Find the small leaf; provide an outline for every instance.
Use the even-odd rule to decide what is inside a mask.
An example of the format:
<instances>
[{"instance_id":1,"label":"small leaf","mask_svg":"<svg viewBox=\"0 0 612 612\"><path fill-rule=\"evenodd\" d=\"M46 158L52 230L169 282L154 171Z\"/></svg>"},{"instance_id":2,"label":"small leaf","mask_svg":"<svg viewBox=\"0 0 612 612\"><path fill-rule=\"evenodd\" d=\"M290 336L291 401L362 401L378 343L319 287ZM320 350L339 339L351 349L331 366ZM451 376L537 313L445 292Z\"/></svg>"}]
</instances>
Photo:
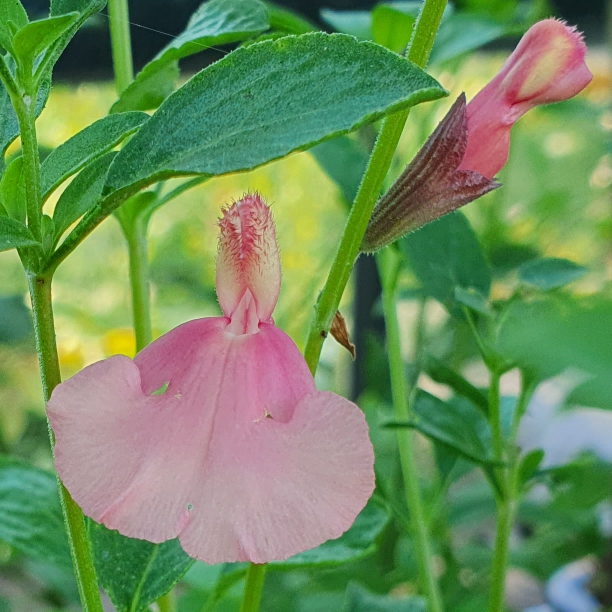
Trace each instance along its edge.
<instances>
[{"instance_id":1,"label":"small leaf","mask_svg":"<svg viewBox=\"0 0 612 612\"><path fill-rule=\"evenodd\" d=\"M588 271L588 269L568 260L559 258L543 258L532 260L522 265L518 271L519 279L523 282L544 291L555 289L562 287L585 275Z\"/></svg>"},{"instance_id":2,"label":"small leaf","mask_svg":"<svg viewBox=\"0 0 612 612\"><path fill-rule=\"evenodd\" d=\"M57 481L52 473L0 456L0 540L8 544L26 555L52 564L64 571L72 572L72 565L65 533L61 509L57 489Z\"/></svg>"},{"instance_id":3,"label":"small leaf","mask_svg":"<svg viewBox=\"0 0 612 612\"><path fill-rule=\"evenodd\" d=\"M463 403L460 411L457 404L451 405L419 389L413 406L414 420L410 422L389 422L384 425L394 427L408 427L416 429L428 437L439 443L443 444L458 455L475 463L483 465L490 464L492 460L479 434L488 428L488 424L481 413L469 403Z\"/></svg>"},{"instance_id":4,"label":"small leaf","mask_svg":"<svg viewBox=\"0 0 612 612\"><path fill-rule=\"evenodd\" d=\"M71 224L84 214L99 201L109 168L117 152L112 151L95 160L84 168L80 172L60 196L55 209L53 218L55 225L55 237L56 241Z\"/></svg>"},{"instance_id":5,"label":"small leaf","mask_svg":"<svg viewBox=\"0 0 612 612\"><path fill-rule=\"evenodd\" d=\"M147 114L139 112L128 112L105 117L95 122L79 132L54 150L44 161L41 167L41 188L43 196L43 200L67 178L78 171L92 161L110 150L150 118Z\"/></svg>"},{"instance_id":6,"label":"small leaf","mask_svg":"<svg viewBox=\"0 0 612 612\"><path fill-rule=\"evenodd\" d=\"M15 58L30 71L37 56L54 43L69 30L79 17L79 13L69 13L67 14L31 22L18 31L13 40L13 52Z\"/></svg>"},{"instance_id":7,"label":"small leaf","mask_svg":"<svg viewBox=\"0 0 612 612\"><path fill-rule=\"evenodd\" d=\"M391 5L381 3L375 6L371 13L371 25L372 37L375 42L397 53L403 53L411 37L415 20L418 13L418 4L414 15L398 10Z\"/></svg>"},{"instance_id":8,"label":"small leaf","mask_svg":"<svg viewBox=\"0 0 612 612\"><path fill-rule=\"evenodd\" d=\"M145 66L111 109L111 113L129 110L148 110L157 107L173 91L178 71L178 60L211 47L241 41L261 33L269 28L268 16L265 6L257 0L209 0L202 4L192 16L185 30L158 53L156 57ZM155 96L155 87L159 88Z\"/></svg>"},{"instance_id":9,"label":"small leaf","mask_svg":"<svg viewBox=\"0 0 612 612\"><path fill-rule=\"evenodd\" d=\"M28 17L26 12L19 0L0 0L0 46L10 52L12 51L12 44L13 34L11 24L17 31L28 23Z\"/></svg>"},{"instance_id":10,"label":"small leaf","mask_svg":"<svg viewBox=\"0 0 612 612\"><path fill-rule=\"evenodd\" d=\"M435 80L409 62L371 43L360 43L348 36L313 33L264 42L238 49L199 73L168 98L156 113L119 154L109 172L108 187L113 191L141 182L189 174L219 175L253 168L341 133L345 133L394 111L443 96L445 92Z\"/></svg>"},{"instance_id":11,"label":"small leaf","mask_svg":"<svg viewBox=\"0 0 612 612\"><path fill-rule=\"evenodd\" d=\"M178 540L170 540L158 545L142 540L128 538L89 520L89 533L92 544L95 568L100 584L105 590L118 612L142 612L148 609L148 605L167 593L184 574L194 562L181 548Z\"/></svg>"},{"instance_id":12,"label":"small leaf","mask_svg":"<svg viewBox=\"0 0 612 612\"><path fill-rule=\"evenodd\" d=\"M455 296L455 288L474 289L484 296L488 296L491 282L491 271L485 259L476 235L465 216L458 212L454 212L422 227L399 241L402 251L406 256L425 293L439 301L448 308L451 314L458 315L460 311Z\"/></svg>"},{"instance_id":13,"label":"small leaf","mask_svg":"<svg viewBox=\"0 0 612 612\"><path fill-rule=\"evenodd\" d=\"M18 156L8 166L0 182L0 200L7 212L8 216L22 224L25 224L26 216L25 177L23 171L23 160L22 156Z\"/></svg>"},{"instance_id":14,"label":"small leaf","mask_svg":"<svg viewBox=\"0 0 612 612\"><path fill-rule=\"evenodd\" d=\"M412 596L383 595L371 593L355 582L350 582L346 591L343 612L427 612L427 606L425 600L420 597Z\"/></svg>"},{"instance_id":15,"label":"small leaf","mask_svg":"<svg viewBox=\"0 0 612 612\"><path fill-rule=\"evenodd\" d=\"M34 237L26 226L11 218L4 216L0 216L0 252L14 248L33 246L42 246Z\"/></svg>"},{"instance_id":16,"label":"small leaf","mask_svg":"<svg viewBox=\"0 0 612 612\"><path fill-rule=\"evenodd\" d=\"M370 500L347 532L335 540L330 540L313 549L305 551L283 561L274 561L269 565L275 568L286 569L293 569L299 567L324 566L331 566L356 560L374 551L376 540L388 523L389 517L385 511Z\"/></svg>"},{"instance_id":17,"label":"small leaf","mask_svg":"<svg viewBox=\"0 0 612 612\"><path fill-rule=\"evenodd\" d=\"M541 449L534 449L521 457L519 466L518 479L520 486L524 486L528 481L536 472L544 457L544 451Z\"/></svg>"},{"instance_id":18,"label":"small leaf","mask_svg":"<svg viewBox=\"0 0 612 612\"><path fill-rule=\"evenodd\" d=\"M50 254L52 251L55 244L55 226L54 221L48 214L43 214L41 220L42 246L43 250L45 254Z\"/></svg>"},{"instance_id":19,"label":"small leaf","mask_svg":"<svg viewBox=\"0 0 612 612\"><path fill-rule=\"evenodd\" d=\"M454 296L457 302L487 317L492 317L493 313L491 306L487 299L475 289L473 288L464 289L463 287L455 287Z\"/></svg>"}]
</instances>

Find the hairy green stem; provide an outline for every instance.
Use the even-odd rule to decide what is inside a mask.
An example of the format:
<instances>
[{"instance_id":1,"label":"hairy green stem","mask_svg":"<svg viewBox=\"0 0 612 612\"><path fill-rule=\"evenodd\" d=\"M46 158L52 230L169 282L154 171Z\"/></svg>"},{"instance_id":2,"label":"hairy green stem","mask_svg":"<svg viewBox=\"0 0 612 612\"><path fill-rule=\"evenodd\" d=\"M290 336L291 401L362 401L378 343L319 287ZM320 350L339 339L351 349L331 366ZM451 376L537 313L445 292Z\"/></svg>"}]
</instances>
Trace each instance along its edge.
<instances>
[{"instance_id":1,"label":"hairy green stem","mask_svg":"<svg viewBox=\"0 0 612 612\"><path fill-rule=\"evenodd\" d=\"M327 335L347 284L373 209L381 190L410 110L404 110L385 118L350 213L334 260L325 285L319 297L310 329L304 354L307 363L312 373L316 371L323 343ZM425 67L447 0L425 0L417 21L407 57L419 66Z\"/></svg>"},{"instance_id":2,"label":"hairy green stem","mask_svg":"<svg viewBox=\"0 0 612 612\"><path fill-rule=\"evenodd\" d=\"M143 214L137 214L121 224L128 247L130 284L132 295L132 305L133 325L137 352L144 348L152 339L150 300L148 249L147 233L148 227L148 216Z\"/></svg>"},{"instance_id":3,"label":"hairy green stem","mask_svg":"<svg viewBox=\"0 0 612 612\"><path fill-rule=\"evenodd\" d=\"M426 596L429 612L442 612L443 608L441 596L435 575L433 558L427 524L422 502L414 454L414 433L398 428L397 437L406 501L410 514L410 524L413 537L422 588ZM412 414L409 397L414 397L413 389L408 389L401 350L401 342L396 307L396 280L398 268L397 256L390 247L378 252L377 261L381 275L383 307L394 414L396 421L409 421Z\"/></svg>"},{"instance_id":4,"label":"hairy green stem","mask_svg":"<svg viewBox=\"0 0 612 612\"><path fill-rule=\"evenodd\" d=\"M40 275L28 274L28 279L39 364L45 403L49 399L54 388L61 382L53 316L51 294L51 275ZM82 512L63 485L58 481L60 498L76 580L82 606L84 612L103 612L92 557L91 548ZM52 429L48 429L52 446L53 444Z\"/></svg>"},{"instance_id":5,"label":"hairy green stem","mask_svg":"<svg viewBox=\"0 0 612 612\"><path fill-rule=\"evenodd\" d=\"M266 564L257 564L251 563L247 571L245 588L242 603L240 608L240 612L258 612L260 603L265 576L266 568Z\"/></svg>"},{"instance_id":6,"label":"hairy green stem","mask_svg":"<svg viewBox=\"0 0 612 612\"><path fill-rule=\"evenodd\" d=\"M109 0L108 5L108 9L113 63L116 91L119 96L130 84L134 77L129 22L129 13L127 0Z\"/></svg>"}]
</instances>

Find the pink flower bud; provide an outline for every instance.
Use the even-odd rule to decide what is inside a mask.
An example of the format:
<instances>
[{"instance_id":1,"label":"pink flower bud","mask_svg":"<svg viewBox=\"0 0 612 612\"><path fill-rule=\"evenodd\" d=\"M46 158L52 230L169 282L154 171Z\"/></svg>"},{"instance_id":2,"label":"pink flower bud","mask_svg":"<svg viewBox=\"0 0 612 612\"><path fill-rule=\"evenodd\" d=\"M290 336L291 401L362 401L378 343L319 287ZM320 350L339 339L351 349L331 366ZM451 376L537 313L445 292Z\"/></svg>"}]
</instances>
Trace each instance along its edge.
<instances>
[{"instance_id":1,"label":"pink flower bud","mask_svg":"<svg viewBox=\"0 0 612 612\"><path fill-rule=\"evenodd\" d=\"M521 116L535 106L564 100L572 97L586 87L592 76L584 61L586 48L581 35L576 30L555 19L547 19L537 23L528 30L493 80L486 85L467 106L468 134L467 150L459 169L476 171L490 179L502 168L508 157L510 128Z\"/></svg>"},{"instance_id":2,"label":"pink flower bud","mask_svg":"<svg viewBox=\"0 0 612 612\"><path fill-rule=\"evenodd\" d=\"M237 333L254 332L259 322L271 322L271 316L277 301L280 289L281 276L280 263L273 220L269 209L258 193L244 195L242 199L225 209L219 222L220 232L216 273L216 289L220 305L224 315L232 320L233 326L229 331L236 329Z\"/></svg>"}]
</instances>

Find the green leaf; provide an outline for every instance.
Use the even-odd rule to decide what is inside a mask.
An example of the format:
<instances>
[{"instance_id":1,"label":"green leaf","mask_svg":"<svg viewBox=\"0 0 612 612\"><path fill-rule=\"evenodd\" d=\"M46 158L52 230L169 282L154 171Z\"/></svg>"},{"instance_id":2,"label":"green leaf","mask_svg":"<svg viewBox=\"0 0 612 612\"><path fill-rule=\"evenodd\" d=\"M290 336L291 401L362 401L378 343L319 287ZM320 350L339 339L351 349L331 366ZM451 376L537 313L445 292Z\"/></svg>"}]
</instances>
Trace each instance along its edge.
<instances>
[{"instance_id":1,"label":"green leaf","mask_svg":"<svg viewBox=\"0 0 612 612\"><path fill-rule=\"evenodd\" d=\"M295 37L291 36L238 49L196 75L169 98L118 155L109 172L108 187L113 191L141 182L150 183L158 179L189 174L219 175L253 168L341 133L346 133L396 110L443 96L445 92L435 80L409 62L371 43L360 43L348 36L313 33Z\"/></svg>"},{"instance_id":2,"label":"green leaf","mask_svg":"<svg viewBox=\"0 0 612 612\"><path fill-rule=\"evenodd\" d=\"M522 282L535 287L541 290L546 291L562 287L585 275L589 271L586 268L568 260L559 258L543 258L532 260L524 264L519 268L518 273L519 278Z\"/></svg>"},{"instance_id":3,"label":"green leaf","mask_svg":"<svg viewBox=\"0 0 612 612\"><path fill-rule=\"evenodd\" d=\"M538 470L538 468L544 457L544 451L541 449L534 449L521 457L518 472L518 480L520 486L524 486Z\"/></svg>"},{"instance_id":4,"label":"green leaf","mask_svg":"<svg viewBox=\"0 0 612 612\"><path fill-rule=\"evenodd\" d=\"M270 563L271 567L283 569L293 569L299 567L324 566L332 566L356 560L375 551L375 541L387 525L389 518L387 512L370 500L355 520L352 526L341 536L334 540L330 540L313 549L305 551L283 561L277 561Z\"/></svg>"},{"instance_id":5,"label":"green leaf","mask_svg":"<svg viewBox=\"0 0 612 612\"><path fill-rule=\"evenodd\" d=\"M0 251L11 250L9 249L32 246L42 246L34 237L26 226L15 220L5 216L0 216Z\"/></svg>"},{"instance_id":6,"label":"green leaf","mask_svg":"<svg viewBox=\"0 0 612 612\"><path fill-rule=\"evenodd\" d=\"M320 30L317 26L303 17L292 12L284 7L275 4L271 2L264 2L268 15L269 22L272 29L290 34L295 34L297 35Z\"/></svg>"},{"instance_id":7,"label":"green leaf","mask_svg":"<svg viewBox=\"0 0 612 612\"><path fill-rule=\"evenodd\" d=\"M422 598L414 596L407 597L403 596L381 595L372 593L368 591L355 582L350 582L346 591L343 612L427 612L426 602Z\"/></svg>"},{"instance_id":8,"label":"green leaf","mask_svg":"<svg viewBox=\"0 0 612 612\"><path fill-rule=\"evenodd\" d=\"M393 6L381 3L375 6L371 13L371 27L372 37L374 41L397 53L403 53L411 37L416 16L399 10ZM416 12L418 13L418 4Z\"/></svg>"},{"instance_id":9,"label":"green leaf","mask_svg":"<svg viewBox=\"0 0 612 612\"><path fill-rule=\"evenodd\" d=\"M8 216L22 224L25 224L26 216L25 177L23 171L23 158L19 155L8 166L0 182L0 200L7 212Z\"/></svg>"},{"instance_id":10,"label":"green leaf","mask_svg":"<svg viewBox=\"0 0 612 612\"><path fill-rule=\"evenodd\" d=\"M369 11L340 11L324 8L319 11L321 19L336 31L351 35L361 40L372 40L371 25L371 17Z\"/></svg>"},{"instance_id":11,"label":"green leaf","mask_svg":"<svg viewBox=\"0 0 612 612\"><path fill-rule=\"evenodd\" d=\"M176 82L180 74L178 60L174 60L158 65L147 65L139 72L135 79L122 93L120 97L112 106L109 113L117 113L132 110L147 110L156 108L174 91Z\"/></svg>"},{"instance_id":12,"label":"green leaf","mask_svg":"<svg viewBox=\"0 0 612 612\"><path fill-rule=\"evenodd\" d=\"M129 110L148 110L156 107L173 91L178 71L178 60L211 47L245 40L270 28L266 7L257 0L209 0L201 5L191 18L185 30L163 49L158 54L154 59L145 66L111 109L111 113ZM153 95L156 87L158 88L157 95Z\"/></svg>"},{"instance_id":13,"label":"green leaf","mask_svg":"<svg viewBox=\"0 0 612 612\"><path fill-rule=\"evenodd\" d=\"M419 390L413 405L414 420L408 423L396 422L389 423L390 426L406 426L414 428L433 440L446 446L460 456L480 465L490 464L492 459L479 434L488 429L488 424L481 412L468 402L449 404L423 391Z\"/></svg>"},{"instance_id":14,"label":"green leaf","mask_svg":"<svg viewBox=\"0 0 612 612\"><path fill-rule=\"evenodd\" d=\"M488 297L491 283L491 271L485 259L476 235L465 216L459 212L454 212L436 220L401 239L399 243L425 293L439 301L448 308L451 313L457 315L461 312L457 303L455 291L457 287L467 290L474 289L483 296Z\"/></svg>"},{"instance_id":15,"label":"green leaf","mask_svg":"<svg viewBox=\"0 0 612 612\"><path fill-rule=\"evenodd\" d=\"M18 31L13 40L13 54L16 60L26 67L30 72L37 56L54 43L69 30L79 17L78 13L73 12L67 14L31 22Z\"/></svg>"},{"instance_id":16,"label":"green leaf","mask_svg":"<svg viewBox=\"0 0 612 612\"><path fill-rule=\"evenodd\" d=\"M28 22L28 17L26 12L19 0L0 0L0 46L10 52L12 51L12 46L13 32L25 26Z\"/></svg>"},{"instance_id":17,"label":"green leaf","mask_svg":"<svg viewBox=\"0 0 612 612\"><path fill-rule=\"evenodd\" d=\"M67 572L72 572L72 565L65 533L56 480L52 473L0 456L0 539L29 557L50 563Z\"/></svg>"},{"instance_id":18,"label":"green leaf","mask_svg":"<svg viewBox=\"0 0 612 612\"><path fill-rule=\"evenodd\" d=\"M366 148L347 136L341 136L320 143L309 151L323 170L338 186L346 203L352 204L356 195L369 158Z\"/></svg>"},{"instance_id":19,"label":"green leaf","mask_svg":"<svg viewBox=\"0 0 612 612\"><path fill-rule=\"evenodd\" d=\"M88 165L79 173L62 194L58 201L54 212L53 219L55 225L54 234L55 242L71 224L84 214L98 202L102 193L109 167L117 153L112 151L97 159Z\"/></svg>"},{"instance_id":20,"label":"green leaf","mask_svg":"<svg viewBox=\"0 0 612 612\"><path fill-rule=\"evenodd\" d=\"M170 540L160 544L155 544L142 540L128 538L89 520L89 533L92 544L95 568L100 584L105 590L118 612L142 612L147 609L148 605L167 593L184 574L194 562L181 548L178 540Z\"/></svg>"},{"instance_id":21,"label":"green leaf","mask_svg":"<svg viewBox=\"0 0 612 612\"><path fill-rule=\"evenodd\" d=\"M18 121L11 103L9 95L0 81L0 152L3 156L10 144L16 139L19 134L19 126ZM45 106L49 93L51 84L50 81L44 81L38 91L35 108L35 117L39 116Z\"/></svg>"},{"instance_id":22,"label":"green leaf","mask_svg":"<svg viewBox=\"0 0 612 612\"><path fill-rule=\"evenodd\" d=\"M486 298L476 290L472 288L465 289L462 287L455 287L454 295L455 301L489 318L493 316L493 312L490 304Z\"/></svg>"},{"instance_id":23,"label":"green leaf","mask_svg":"<svg viewBox=\"0 0 612 612\"><path fill-rule=\"evenodd\" d=\"M612 301L599 297L577 299L561 294L548 294L528 302L514 301L503 314L498 332L497 349L500 353L540 379L551 377L570 367L577 368L586 374L585 381L573 390L568 401L612 410L612 344L609 340L609 332L612 328Z\"/></svg>"},{"instance_id":24,"label":"green leaf","mask_svg":"<svg viewBox=\"0 0 612 612\"><path fill-rule=\"evenodd\" d=\"M149 119L147 114L140 112L128 112L105 117L95 122L81 131L58 147L45 159L41 167L41 189L43 196L43 200L67 178L78 171L92 161L110 150Z\"/></svg>"}]
</instances>

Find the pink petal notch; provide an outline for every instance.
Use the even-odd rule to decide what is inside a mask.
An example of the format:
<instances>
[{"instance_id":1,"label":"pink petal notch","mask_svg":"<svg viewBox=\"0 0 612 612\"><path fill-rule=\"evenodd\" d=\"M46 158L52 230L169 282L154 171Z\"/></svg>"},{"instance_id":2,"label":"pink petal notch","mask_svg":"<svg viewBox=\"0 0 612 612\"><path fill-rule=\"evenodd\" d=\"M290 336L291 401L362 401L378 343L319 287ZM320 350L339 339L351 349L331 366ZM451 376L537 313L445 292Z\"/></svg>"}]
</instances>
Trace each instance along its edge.
<instances>
[{"instance_id":1,"label":"pink petal notch","mask_svg":"<svg viewBox=\"0 0 612 612\"><path fill-rule=\"evenodd\" d=\"M590 81L592 76L585 63L586 46L576 30L555 19L548 19L537 23L528 30L493 80L486 85L466 107L464 93L460 96L415 157L392 186L376 204L361 246L362 252L373 252L429 222L466 204L500 186L493 178L507 161L511 127L522 115L535 106L565 100L579 93Z\"/></svg>"},{"instance_id":2,"label":"pink petal notch","mask_svg":"<svg viewBox=\"0 0 612 612\"><path fill-rule=\"evenodd\" d=\"M333 393L317 391L305 361L290 338L270 322L280 279L274 224L261 197L249 195L225 210L221 225L217 278L220 303L226 316L190 321L167 333L137 354L133 361L120 355L91 365L56 387L48 404L48 414L56 438L55 465L60 478L86 515L127 536L159 542L178 537L185 552L207 563L246 561L258 563L284 559L346 532L368 500L374 488L373 453L364 416L356 405Z\"/></svg>"}]
</instances>

